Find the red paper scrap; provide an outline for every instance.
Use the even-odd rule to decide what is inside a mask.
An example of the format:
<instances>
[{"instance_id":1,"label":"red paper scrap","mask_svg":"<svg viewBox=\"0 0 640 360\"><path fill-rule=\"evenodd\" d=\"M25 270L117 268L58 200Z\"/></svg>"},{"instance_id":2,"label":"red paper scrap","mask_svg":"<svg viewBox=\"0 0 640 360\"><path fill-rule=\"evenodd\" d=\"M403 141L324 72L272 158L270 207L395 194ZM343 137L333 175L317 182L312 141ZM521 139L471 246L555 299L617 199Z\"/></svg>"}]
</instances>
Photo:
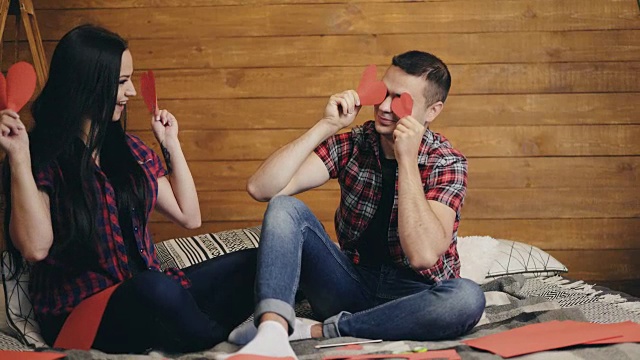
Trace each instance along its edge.
<instances>
[{"instance_id":1,"label":"red paper scrap","mask_svg":"<svg viewBox=\"0 0 640 360\"><path fill-rule=\"evenodd\" d=\"M609 324L593 324L607 328L611 329L615 329L623 333L621 337L602 340L592 341L586 344L609 344L631 342L640 342L640 324L630 321L626 322L617 323Z\"/></svg>"},{"instance_id":2,"label":"red paper scrap","mask_svg":"<svg viewBox=\"0 0 640 360\"><path fill-rule=\"evenodd\" d=\"M503 332L465 341L462 342L474 348L486 350L506 358L520 355L587 343L593 341L615 338L622 336L621 332L614 328L604 328L595 324L586 322L564 321L552 321L538 324L529 325Z\"/></svg>"},{"instance_id":3,"label":"red paper scrap","mask_svg":"<svg viewBox=\"0 0 640 360\"><path fill-rule=\"evenodd\" d=\"M112 294L120 284L116 284L83 300L80 304L76 306L66 320L62 327L54 344L55 348L88 350L91 348L108 302Z\"/></svg>"}]
</instances>

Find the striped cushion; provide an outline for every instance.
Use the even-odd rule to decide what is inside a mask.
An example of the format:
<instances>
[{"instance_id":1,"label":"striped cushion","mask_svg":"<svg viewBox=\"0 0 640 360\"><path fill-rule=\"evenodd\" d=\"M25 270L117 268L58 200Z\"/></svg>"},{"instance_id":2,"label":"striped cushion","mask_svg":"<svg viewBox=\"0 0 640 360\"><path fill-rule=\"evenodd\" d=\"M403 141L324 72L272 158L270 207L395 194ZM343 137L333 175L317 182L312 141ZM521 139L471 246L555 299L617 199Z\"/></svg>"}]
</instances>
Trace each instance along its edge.
<instances>
[{"instance_id":1,"label":"striped cushion","mask_svg":"<svg viewBox=\"0 0 640 360\"><path fill-rule=\"evenodd\" d=\"M252 227L254 228L238 229L206 234L198 235L192 237L178 238L168 240L155 244L156 250L162 269L172 267L181 269L215 257L236 251L258 247L260 232L260 227Z\"/></svg>"}]
</instances>

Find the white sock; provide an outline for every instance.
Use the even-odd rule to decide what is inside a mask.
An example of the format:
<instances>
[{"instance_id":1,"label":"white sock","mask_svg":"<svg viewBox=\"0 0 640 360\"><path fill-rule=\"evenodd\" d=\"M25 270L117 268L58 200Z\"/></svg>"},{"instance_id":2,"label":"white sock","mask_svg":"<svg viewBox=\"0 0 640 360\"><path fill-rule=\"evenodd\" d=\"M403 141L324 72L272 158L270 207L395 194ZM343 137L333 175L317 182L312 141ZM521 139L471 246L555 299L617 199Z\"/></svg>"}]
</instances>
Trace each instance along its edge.
<instances>
[{"instance_id":1,"label":"white sock","mask_svg":"<svg viewBox=\"0 0 640 360\"><path fill-rule=\"evenodd\" d=\"M228 341L234 344L241 345L247 344L249 342L255 337L258 330L254 325L253 320L242 324L235 328L230 334L228 338ZM305 339L311 338L311 326L320 322L305 318L296 318L294 332L289 337L289 341Z\"/></svg>"},{"instance_id":2,"label":"white sock","mask_svg":"<svg viewBox=\"0 0 640 360\"><path fill-rule=\"evenodd\" d=\"M297 358L289 343L288 334L282 325L275 321L264 321L259 326L254 339L241 349L238 352L220 357L215 357L218 359L226 359L233 357L239 360L245 357L239 355L253 355L273 357L290 357L297 360ZM246 359L252 359L247 356Z\"/></svg>"}]
</instances>

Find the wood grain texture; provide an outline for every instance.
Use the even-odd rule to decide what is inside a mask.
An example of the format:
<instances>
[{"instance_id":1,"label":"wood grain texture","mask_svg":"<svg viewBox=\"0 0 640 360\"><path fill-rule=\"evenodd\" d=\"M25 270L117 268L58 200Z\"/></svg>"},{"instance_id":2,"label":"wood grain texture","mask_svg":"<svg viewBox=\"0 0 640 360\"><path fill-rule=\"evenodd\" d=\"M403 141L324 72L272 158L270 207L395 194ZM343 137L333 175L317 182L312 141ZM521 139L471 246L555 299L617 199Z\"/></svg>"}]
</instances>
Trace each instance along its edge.
<instances>
[{"instance_id":1,"label":"wood grain texture","mask_svg":"<svg viewBox=\"0 0 640 360\"><path fill-rule=\"evenodd\" d=\"M591 281L604 280L633 280L638 281L640 272L640 262L634 260L640 256L640 250L610 250L606 251L598 250L588 250L562 251L549 251L549 253L565 265L569 270L567 276L571 278Z\"/></svg>"},{"instance_id":2,"label":"wood grain texture","mask_svg":"<svg viewBox=\"0 0 640 360\"><path fill-rule=\"evenodd\" d=\"M600 125L598 126L566 126L486 127L450 127L438 129L450 142L468 158L481 157L597 156L624 156L640 154L640 142L635 141L640 137L640 125ZM304 130L253 130L231 131L205 131L183 130L180 136L183 149L188 159L193 161L228 160L262 160L279 148L301 135ZM133 133L141 137L145 142L159 148L151 131L134 131Z\"/></svg>"},{"instance_id":3,"label":"wood grain texture","mask_svg":"<svg viewBox=\"0 0 640 360\"><path fill-rule=\"evenodd\" d=\"M482 126L487 127L513 125L589 125L640 124L640 108L634 104L640 103L640 93L604 93L602 94L539 94L517 95L452 95L447 100L445 109L435 121L433 127L438 128L457 126ZM237 99L188 99L180 100L160 99L158 105L171 111L177 118L182 130L238 130L261 129L309 129L319 118L328 98ZM128 130L150 130L149 114L143 102L138 96L129 102L127 126ZM365 121L373 118L373 107L363 107L354 124L361 124ZM28 104L21 113L22 121L30 125L32 121ZM282 111L290 107L295 111Z\"/></svg>"},{"instance_id":4,"label":"wood grain texture","mask_svg":"<svg viewBox=\"0 0 640 360\"><path fill-rule=\"evenodd\" d=\"M161 70L155 71L159 99L165 99L289 98L324 97L328 98L332 94L357 87L363 67L306 67L304 68L278 68L170 70ZM451 95L527 94L629 92L635 93L640 92L640 62L610 62L606 63L564 63L451 65L450 70L455 84L451 90ZM139 84L139 71L134 76L134 83ZM379 68L379 77L383 75L383 68Z\"/></svg>"},{"instance_id":5,"label":"wood grain texture","mask_svg":"<svg viewBox=\"0 0 640 360\"><path fill-rule=\"evenodd\" d=\"M474 189L561 188L622 187L636 188L640 178L640 157L630 156L628 157L569 157L551 158L547 157L535 158L480 158L470 159L469 164L468 187ZM189 165L199 191L215 191L244 190L248 179L259 167L262 161L193 161ZM337 180L331 180L320 188L324 189L340 189Z\"/></svg>"},{"instance_id":6,"label":"wood grain texture","mask_svg":"<svg viewBox=\"0 0 640 360\"><path fill-rule=\"evenodd\" d=\"M462 212L463 219L548 219L571 218L631 218L640 217L640 210L637 205L640 201L640 194L633 188L596 188L578 189L570 188L568 189L469 189ZM261 221L267 204L254 201L245 191L226 191L224 192L200 192L199 197L203 221ZM338 190L314 190L297 196L307 204L321 221L332 221L339 202L340 195ZM159 215L153 215L152 220L160 221Z\"/></svg>"},{"instance_id":7,"label":"wood grain texture","mask_svg":"<svg viewBox=\"0 0 640 360\"><path fill-rule=\"evenodd\" d=\"M576 62L607 61L636 61L640 56L640 30L608 30L598 31L484 33L447 33L436 36L429 34L354 35L237 37L193 37L178 39L134 39L129 42L136 66L141 68L164 69L282 67L344 66L389 65L391 57L414 47L418 44L429 44L425 49L437 55L449 64ZM3 68L16 59L14 41L4 41L6 55L3 59ZM20 59L31 61L27 43L22 41L18 50ZM45 41L44 46L46 54L50 59L57 41Z\"/></svg>"},{"instance_id":8,"label":"wood grain texture","mask_svg":"<svg viewBox=\"0 0 640 360\"><path fill-rule=\"evenodd\" d=\"M513 240L533 245L546 250L615 250L640 249L636 234L640 231L640 218L626 219L507 219L491 220L462 218L458 236L491 236L495 238ZM172 223L154 221L149 226L155 242L177 237L182 237L261 225L261 219L253 221L207 221L203 223L201 228L192 230L184 229ZM322 222L327 232L332 239L337 240L333 220L327 220Z\"/></svg>"},{"instance_id":9,"label":"wood grain texture","mask_svg":"<svg viewBox=\"0 0 640 360\"><path fill-rule=\"evenodd\" d=\"M35 7L45 9L75 9L98 8L115 8L119 9L155 7L199 7L229 5L267 5L290 4L309 4L338 3L379 2L385 3L400 2L425 2L426 0L322 0L119 0L115 2L111 0L34 0ZM453 0L427 0L429 1L451 1Z\"/></svg>"},{"instance_id":10,"label":"wood grain texture","mask_svg":"<svg viewBox=\"0 0 640 360\"><path fill-rule=\"evenodd\" d=\"M126 38L181 38L190 33L196 34L200 37L230 36L365 34L450 33L592 30L639 29L637 4L626 0L569 0L491 1L462 0L445 2L403 2L390 6L385 3L316 4L282 5L214 6L192 8L187 6L167 8L131 8L124 11L118 9L36 10L43 39L56 40L73 27L87 22L100 24L117 31ZM11 29L7 29L7 36L13 36Z\"/></svg>"}]
</instances>

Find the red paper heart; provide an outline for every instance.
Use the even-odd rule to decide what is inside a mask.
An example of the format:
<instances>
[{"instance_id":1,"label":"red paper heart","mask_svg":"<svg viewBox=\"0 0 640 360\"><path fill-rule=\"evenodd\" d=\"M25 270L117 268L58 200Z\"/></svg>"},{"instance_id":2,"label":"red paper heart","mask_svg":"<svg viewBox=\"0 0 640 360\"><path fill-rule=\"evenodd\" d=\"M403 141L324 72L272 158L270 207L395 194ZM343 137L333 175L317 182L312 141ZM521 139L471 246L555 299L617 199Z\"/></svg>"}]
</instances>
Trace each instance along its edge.
<instances>
[{"instance_id":1,"label":"red paper heart","mask_svg":"<svg viewBox=\"0 0 640 360\"><path fill-rule=\"evenodd\" d=\"M157 98L155 82L155 78L152 70L150 70L146 73L143 73L141 77L141 90L143 98L146 104L148 109L151 114L155 115L157 107Z\"/></svg>"},{"instance_id":2,"label":"red paper heart","mask_svg":"<svg viewBox=\"0 0 640 360\"><path fill-rule=\"evenodd\" d=\"M376 65L368 65L363 74L357 90L360 100L360 105L362 106L379 104L383 102L387 93L387 89L385 85L382 81L376 80L377 74Z\"/></svg>"},{"instance_id":3,"label":"red paper heart","mask_svg":"<svg viewBox=\"0 0 640 360\"><path fill-rule=\"evenodd\" d=\"M412 114L413 103L413 99L409 93L405 92L400 95L400 96L393 99L391 104L391 108L398 118L402 118L408 116Z\"/></svg>"},{"instance_id":4,"label":"red paper heart","mask_svg":"<svg viewBox=\"0 0 640 360\"><path fill-rule=\"evenodd\" d=\"M33 95L36 85L36 75L34 67L30 64L26 62L18 62L10 67L6 79L6 108L18 112L23 108Z\"/></svg>"},{"instance_id":5,"label":"red paper heart","mask_svg":"<svg viewBox=\"0 0 640 360\"><path fill-rule=\"evenodd\" d=\"M0 110L3 110L7 108L7 101L6 84L6 80L3 73L1 71L0 74Z\"/></svg>"}]
</instances>

